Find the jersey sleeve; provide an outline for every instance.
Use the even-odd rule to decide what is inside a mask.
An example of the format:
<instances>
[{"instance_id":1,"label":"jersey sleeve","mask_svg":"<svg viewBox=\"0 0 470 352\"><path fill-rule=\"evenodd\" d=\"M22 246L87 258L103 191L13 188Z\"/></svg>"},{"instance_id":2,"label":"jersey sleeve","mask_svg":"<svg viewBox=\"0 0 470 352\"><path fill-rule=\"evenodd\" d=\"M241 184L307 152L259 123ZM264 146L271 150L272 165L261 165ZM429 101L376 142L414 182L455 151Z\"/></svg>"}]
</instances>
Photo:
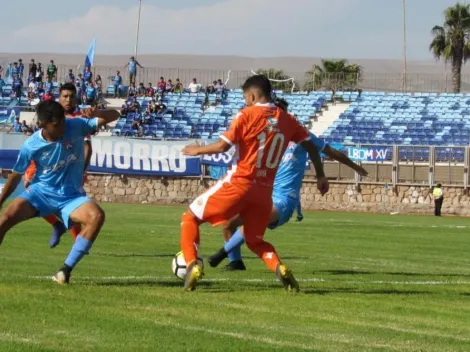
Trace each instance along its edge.
<instances>
[{"instance_id":1,"label":"jersey sleeve","mask_svg":"<svg viewBox=\"0 0 470 352\"><path fill-rule=\"evenodd\" d=\"M76 133L81 136L86 137L96 133L98 126L98 118L89 119L81 118L72 118L69 123L73 126L71 126Z\"/></svg>"},{"instance_id":2,"label":"jersey sleeve","mask_svg":"<svg viewBox=\"0 0 470 352\"><path fill-rule=\"evenodd\" d=\"M220 138L229 144L232 145L238 144L241 139L243 138L244 130L244 121L245 115L241 112L239 112L235 117L232 122L229 128L229 130L220 135Z\"/></svg>"},{"instance_id":3,"label":"jersey sleeve","mask_svg":"<svg viewBox=\"0 0 470 352\"><path fill-rule=\"evenodd\" d=\"M17 173L18 174L24 174L30 165L32 160L31 152L30 152L29 148L25 145L23 145L20 150L18 158L16 163L14 167L13 168L13 172Z\"/></svg>"},{"instance_id":4,"label":"jersey sleeve","mask_svg":"<svg viewBox=\"0 0 470 352\"><path fill-rule=\"evenodd\" d=\"M314 134L310 132L309 134L310 138L310 139L317 148L320 153L323 152L324 148L325 148L326 144L323 140L319 138Z\"/></svg>"},{"instance_id":5,"label":"jersey sleeve","mask_svg":"<svg viewBox=\"0 0 470 352\"><path fill-rule=\"evenodd\" d=\"M310 139L310 135L306 128L301 125L295 118L290 115L289 116L292 121L291 120L291 124L293 131L293 135L292 133L291 141L296 143L297 144Z\"/></svg>"}]
</instances>

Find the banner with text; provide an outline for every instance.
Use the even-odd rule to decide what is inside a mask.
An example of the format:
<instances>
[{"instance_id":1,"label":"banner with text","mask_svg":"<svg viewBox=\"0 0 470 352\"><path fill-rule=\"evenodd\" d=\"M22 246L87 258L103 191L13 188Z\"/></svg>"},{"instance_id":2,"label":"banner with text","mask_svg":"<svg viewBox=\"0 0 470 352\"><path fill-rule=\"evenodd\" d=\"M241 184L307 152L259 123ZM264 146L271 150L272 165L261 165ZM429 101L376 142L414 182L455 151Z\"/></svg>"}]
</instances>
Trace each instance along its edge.
<instances>
[{"instance_id":1,"label":"banner with text","mask_svg":"<svg viewBox=\"0 0 470 352\"><path fill-rule=\"evenodd\" d=\"M365 148L351 147L347 147L347 155L351 160L356 161L368 162L375 161L386 161L391 160L391 149L386 147L369 147Z\"/></svg>"},{"instance_id":2,"label":"banner with text","mask_svg":"<svg viewBox=\"0 0 470 352\"><path fill-rule=\"evenodd\" d=\"M123 174L149 175L158 176L198 176L201 174L199 157L186 157L181 154L181 149L189 143L187 141L175 142L132 139L127 139L116 137L101 137L97 136L92 138L93 153L90 164L89 171L96 172Z\"/></svg>"},{"instance_id":3,"label":"banner with text","mask_svg":"<svg viewBox=\"0 0 470 352\"><path fill-rule=\"evenodd\" d=\"M15 121L16 117L20 117L20 108L1 108L0 106L0 124L13 124Z\"/></svg>"}]
</instances>

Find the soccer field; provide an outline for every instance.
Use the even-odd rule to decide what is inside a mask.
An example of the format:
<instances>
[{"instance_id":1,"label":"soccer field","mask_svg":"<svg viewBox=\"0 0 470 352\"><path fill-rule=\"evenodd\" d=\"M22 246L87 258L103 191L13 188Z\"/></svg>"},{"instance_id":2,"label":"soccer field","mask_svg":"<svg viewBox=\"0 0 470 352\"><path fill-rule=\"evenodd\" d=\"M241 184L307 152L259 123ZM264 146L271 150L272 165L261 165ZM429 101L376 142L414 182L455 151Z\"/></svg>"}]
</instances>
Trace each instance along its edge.
<instances>
[{"instance_id":1,"label":"soccer field","mask_svg":"<svg viewBox=\"0 0 470 352\"><path fill-rule=\"evenodd\" d=\"M206 275L195 293L182 292L182 282L171 274L171 258L179 249L179 223L183 208L127 205L105 205L107 221L91 253L75 269L70 286L58 286L49 279L62 264L71 246L70 236L66 234L60 246L52 250L47 247L50 228L43 220L30 221L8 233L0 250L0 351L299 351L470 351L470 219L337 213L306 213L303 223L292 222L276 231L268 231L267 236L300 281L301 293L296 295L287 294L260 260L245 249L247 272L226 272L206 266ZM222 246L221 230L203 226L201 235L202 241L201 254L206 257Z\"/></svg>"}]
</instances>

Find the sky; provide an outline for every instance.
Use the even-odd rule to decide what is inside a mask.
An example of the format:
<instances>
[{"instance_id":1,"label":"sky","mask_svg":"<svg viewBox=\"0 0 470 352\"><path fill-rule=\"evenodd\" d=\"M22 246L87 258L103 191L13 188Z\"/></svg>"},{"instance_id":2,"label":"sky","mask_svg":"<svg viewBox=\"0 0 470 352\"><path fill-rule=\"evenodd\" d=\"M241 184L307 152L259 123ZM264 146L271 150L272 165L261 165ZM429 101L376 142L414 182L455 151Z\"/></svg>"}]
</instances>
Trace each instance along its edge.
<instances>
[{"instance_id":1,"label":"sky","mask_svg":"<svg viewBox=\"0 0 470 352\"><path fill-rule=\"evenodd\" d=\"M402 0L169 0L142 0L142 12L140 24L139 54L152 54L234 55L252 57L272 57L285 56L361 59L401 59L403 55L403 21ZM135 51L138 0L47 0L42 2L39 15L37 0L16 0L2 2L0 26L0 52L23 53L32 52L85 53L93 36L97 38L97 54L129 54ZM407 55L409 60L433 60L428 48L431 38L431 28L437 24L442 24L444 8L455 4L457 0L406 0L407 28Z\"/></svg>"}]
</instances>

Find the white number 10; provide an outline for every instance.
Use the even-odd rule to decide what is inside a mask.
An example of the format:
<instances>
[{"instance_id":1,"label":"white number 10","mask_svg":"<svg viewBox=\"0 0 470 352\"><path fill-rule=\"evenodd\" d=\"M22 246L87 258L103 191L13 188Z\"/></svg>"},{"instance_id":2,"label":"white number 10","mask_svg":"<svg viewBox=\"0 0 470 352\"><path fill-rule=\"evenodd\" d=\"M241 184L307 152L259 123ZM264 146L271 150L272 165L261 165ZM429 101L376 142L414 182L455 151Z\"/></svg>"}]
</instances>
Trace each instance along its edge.
<instances>
[{"instance_id":1,"label":"white number 10","mask_svg":"<svg viewBox=\"0 0 470 352\"><path fill-rule=\"evenodd\" d=\"M282 146L284 143L284 135L279 133L274 136L274 137L270 147L266 161L266 167L272 169L277 167L279 163L281 156L282 150ZM263 160L266 138L266 133L262 131L257 137L259 143L257 163L257 168L261 168L262 158ZM275 152L276 154L274 158Z\"/></svg>"}]
</instances>

